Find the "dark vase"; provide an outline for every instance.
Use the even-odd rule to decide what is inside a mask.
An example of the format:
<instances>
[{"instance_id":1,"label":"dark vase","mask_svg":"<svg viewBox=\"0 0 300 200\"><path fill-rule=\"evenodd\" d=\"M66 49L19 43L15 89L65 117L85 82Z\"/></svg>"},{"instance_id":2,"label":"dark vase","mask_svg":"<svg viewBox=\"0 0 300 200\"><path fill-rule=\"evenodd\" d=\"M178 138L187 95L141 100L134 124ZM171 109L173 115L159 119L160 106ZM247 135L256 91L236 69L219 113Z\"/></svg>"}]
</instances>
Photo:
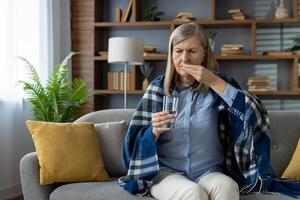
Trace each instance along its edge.
<instances>
[{"instance_id":1,"label":"dark vase","mask_svg":"<svg viewBox=\"0 0 300 200\"><path fill-rule=\"evenodd\" d=\"M160 18L158 17L150 17L150 21L160 21Z\"/></svg>"}]
</instances>

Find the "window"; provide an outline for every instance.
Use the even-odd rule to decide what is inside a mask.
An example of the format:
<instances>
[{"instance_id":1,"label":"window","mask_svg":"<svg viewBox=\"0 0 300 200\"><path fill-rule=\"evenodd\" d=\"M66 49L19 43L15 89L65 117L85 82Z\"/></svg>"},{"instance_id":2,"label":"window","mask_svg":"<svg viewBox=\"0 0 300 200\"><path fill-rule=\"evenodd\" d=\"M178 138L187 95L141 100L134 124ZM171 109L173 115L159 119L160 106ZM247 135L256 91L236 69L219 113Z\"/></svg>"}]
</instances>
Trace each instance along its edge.
<instances>
[{"instance_id":1,"label":"window","mask_svg":"<svg viewBox=\"0 0 300 200\"><path fill-rule=\"evenodd\" d=\"M30 61L35 66L39 73L42 72L47 73L47 70L37 67L42 66L42 63L46 63L43 55L47 55L46 40L47 42L47 11L47 6L42 3L48 1L32 0L1 0L0 3L0 99L13 99L23 96L22 88L20 86L16 86L18 80L26 80L27 77L24 63L16 57L20 56L24 57Z\"/></svg>"}]
</instances>

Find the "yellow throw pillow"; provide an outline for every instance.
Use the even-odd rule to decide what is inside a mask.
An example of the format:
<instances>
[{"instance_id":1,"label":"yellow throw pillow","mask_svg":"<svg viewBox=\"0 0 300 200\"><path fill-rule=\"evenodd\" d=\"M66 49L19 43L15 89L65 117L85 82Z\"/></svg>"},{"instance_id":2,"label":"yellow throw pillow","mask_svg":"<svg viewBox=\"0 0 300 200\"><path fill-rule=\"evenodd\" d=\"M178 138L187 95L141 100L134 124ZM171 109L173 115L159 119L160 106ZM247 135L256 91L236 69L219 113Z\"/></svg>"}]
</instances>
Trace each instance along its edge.
<instances>
[{"instance_id":1,"label":"yellow throw pillow","mask_svg":"<svg viewBox=\"0 0 300 200\"><path fill-rule=\"evenodd\" d=\"M300 138L299 140L296 149L288 166L285 170L282 176L283 178L287 178L290 179L300 181Z\"/></svg>"},{"instance_id":2,"label":"yellow throw pillow","mask_svg":"<svg viewBox=\"0 0 300 200\"><path fill-rule=\"evenodd\" d=\"M110 178L105 170L97 136L93 123L86 122L76 123L57 123L33 121L27 121L26 124L32 136L39 162L40 168L40 184L43 185L51 184L57 182L70 182L93 181L104 181Z\"/></svg>"}]
</instances>

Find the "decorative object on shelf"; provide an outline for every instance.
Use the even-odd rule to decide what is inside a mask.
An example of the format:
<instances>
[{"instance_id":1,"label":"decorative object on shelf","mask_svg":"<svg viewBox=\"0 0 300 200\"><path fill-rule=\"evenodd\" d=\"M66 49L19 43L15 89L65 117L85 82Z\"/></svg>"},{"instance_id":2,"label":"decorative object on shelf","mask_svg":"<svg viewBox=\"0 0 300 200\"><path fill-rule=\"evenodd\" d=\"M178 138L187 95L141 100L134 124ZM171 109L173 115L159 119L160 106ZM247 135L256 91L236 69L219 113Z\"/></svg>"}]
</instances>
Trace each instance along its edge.
<instances>
[{"instance_id":1,"label":"decorative object on shelf","mask_svg":"<svg viewBox=\"0 0 300 200\"><path fill-rule=\"evenodd\" d=\"M233 20L244 20L246 19L246 15L244 14L243 10L239 8L234 8L236 9L229 9L228 12L230 16L231 16Z\"/></svg>"},{"instance_id":2,"label":"decorative object on shelf","mask_svg":"<svg viewBox=\"0 0 300 200\"><path fill-rule=\"evenodd\" d=\"M24 81L19 81L19 83L23 85L23 90L28 94L28 99L32 106L32 113L34 117L38 120L52 122L71 122L77 119L80 110L86 102L89 95L88 92L86 83L79 79L74 79L72 82L69 78L68 62L71 57L77 53L74 52L70 52L63 61L54 68L52 74L49 76L45 86L42 83L36 70L32 64L26 59L22 57L18 57L26 64L30 78L30 82Z\"/></svg>"},{"instance_id":3,"label":"decorative object on shelf","mask_svg":"<svg viewBox=\"0 0 300 200\"><path fill-rule=\"evenodd\" d=\"M108 63L123 64L124 64L124 107L126 110L127 104L127 65L142 65L143 63L143 56L144 42L143 40L126 37L111 37L113 38L109 38L108 47Z\"/></svg>"},{"instance_id":4,"label":"decorative object on shelf","mask_svg":"<svg viewBox=\"0 0 300 200\"><path fill-rule=\"evenodd\" d=\"M214 51L215 44L215 40L214 40L217 34L217 32L215 31L209 31L208 33L208 37L209 41L212 51Z\"/></svg>"},{"instance_id":5,"label":"decorative object on shelf","mask_svg":"<svg viewBox=\"0 0 300 200\"><path fill-rule=\"evenodd\" d=\"M288 11L284 4L283 0L280 0L280 3L277 9L276 8L275 17L277 19L283 19L288 18Z\"/></svg>"},{"instance_id":6,"label":"decorative object on shelf","mask_svg":"<svg viewBox=\"0 0 300 200\"><path fill-rule=\"evenodd\" d=\"M174 21L185 22L189 22L194 20L197 18L193 17L193 16L192 12L180 12L177 14L177 18L174 19Z\"/></svg>"},{"instance_id":7,"label":"decorative object on shelf","mask_svg":"<svg viewBox=\"0 0 300 200\"><path fill-rule=\"evenodd\" d=\"M160 21L160 16L164 15L164 12L163 11L159 11L157 6L152 6L148 8L145 10L144 19L143 17L144 21Z\"/></svg>"},{"instance_id":8,"label":"decorative object on shelf","mask_svg":"<svg viewBox=\"0 0 300 200\"><path fill-rule=\"evenodd\" d=\"M123 11L122 22L126 22L131 20L130 19L132 12L133 0L129 0L129 2L125 7Z\"/></svg>"},{"instance_id":9,"label":"decorative object on shelf","mask_svg":"<svg viewBox=\"0 0 300 200\"><path fill-rule=\"evenodd\" d=\"M149 77L151 73L152 72L154 67L150 65L150 62L145 62L144 64L140 66L140 69L145 78L143 82L143 90L145 91L149 85Z\"/></svg>"},{"instance_id":10,"label":"decorative object on shelf","mask_svg":"<svg viewBox=\"0 0 300 200\"><path fill-rule=\"evenodd\" d=\"M298 34L295 38L293 38L294 44L290 49L289 47L288 51L292 51L296 54L298 55L300 50L300 34Z\"/></svg>"},{"instance_id":11,"label":"decorative object on shelf","mask_svg":"<svg viewBox=\"0 0 300 200\"><path fill-rule=\"evenodd\" d=\"M116 8L115 11L115 21L117 22L121 22L122 18L122 10L120 8Z\"/></svg>"},{"instance_id":12,"label":"decorative object on shelf","mask_svg":"<svg viewBox=\"0 0 300 200\"><path fill-rule=\"evenodd\" d=\"M224 44L221 49L221 56L226 56L241 55L243 53L244 45L242 44Z\"/></svg>"}]
</instances>

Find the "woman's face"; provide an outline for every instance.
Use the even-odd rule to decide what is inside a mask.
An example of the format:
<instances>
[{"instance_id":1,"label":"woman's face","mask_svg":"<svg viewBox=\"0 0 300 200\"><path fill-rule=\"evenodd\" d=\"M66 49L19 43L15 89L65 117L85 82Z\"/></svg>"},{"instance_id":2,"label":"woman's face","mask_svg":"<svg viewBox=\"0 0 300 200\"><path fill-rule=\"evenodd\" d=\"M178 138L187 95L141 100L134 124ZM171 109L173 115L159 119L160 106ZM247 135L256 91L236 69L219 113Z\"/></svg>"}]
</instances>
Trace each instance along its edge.
<instances>
[{"instance_id":1,"label":"woman's face","mask_svg":"<svg viewBox=\"0 0 300 200\"><path fill-rule=\"evenodd\" d=\"M194 36L194 37L189 38L173 46L173 52L172 57L174 65L177 72L179 74L180 80L186 83L192 83L194 82L194 78L190 75L185 72L182 68L183 68L183 64L186 64L201 65L202 62L204 58L205 53L203 47L202 47L198 38Z\"/></svg>"}]
</instances>

